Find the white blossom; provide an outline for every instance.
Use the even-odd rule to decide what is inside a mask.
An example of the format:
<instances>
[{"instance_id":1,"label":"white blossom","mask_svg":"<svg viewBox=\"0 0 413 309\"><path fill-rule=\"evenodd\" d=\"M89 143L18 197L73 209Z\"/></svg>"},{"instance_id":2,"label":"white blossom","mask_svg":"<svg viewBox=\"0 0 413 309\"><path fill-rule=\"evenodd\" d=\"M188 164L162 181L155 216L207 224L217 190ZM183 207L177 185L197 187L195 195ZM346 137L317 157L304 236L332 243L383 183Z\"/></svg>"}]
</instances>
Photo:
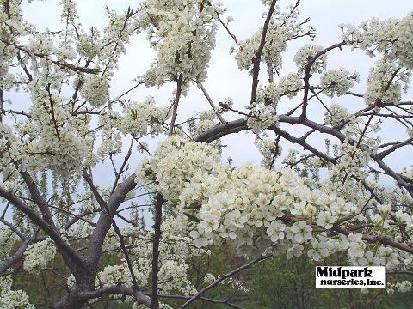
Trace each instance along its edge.
<instances>
[{"instance_id":1,"label":"white blossom","mask_svg":"<svg viewBox=\"0 0 413 309\"><path fill-rule=\"evenodd\" d=\"M388 61L383 60L378 62L374 68L372 69L368 78L368 86L367 91L365 97L367 103L371 105L376 104L381 101L382 102L392 103L397 105L401 98L402 90L402 83L407 84L409 76L403 73L395 64Z\"/></svg>"},{"instance_id":2,"label":"white blossom","mask_svg":"<svg viewBox=\"0 0 413 309\"><path fill-rule=\"evenodd\" d=\"M30 245L24 254L24 262L23 266L25 270L30 271L34 271L46 268L49 263L54 259L56 252L56 248L54 244L51 239L46 239L41 241L34 244Z\"/></svg>"},{"instance_id":3,"label":"white blossom","mask_svg":"<svg viewBox=\"0 0 413 309\"><path fill-rule=\"evenodd\" d=\"M92 75L85 78L81 91L81 92L85 99L87 101L94 107L99 107L106 104L109 98L108 89L109 87L107 79L108 78L97 76Z\"/></svg>"},{"instance_id":4,"label":"white blossom","mask_svg":"<svg viewBox=\"0 0 413 309\"><path fill-rule=\"evenodd\" d=\"M329 109L329 110L325 112L325 116L324 120L325 124L327 124L333 126L341 125L350 120L350 114L348 110L344 107L340 105L336 104L332 104Z\"/></svg>"},{"instance_id":5,"label":"white blossom","mask_svg":"<svg viewBox=\"0 0 413 309\"><path fill-rule=\"evenodd\" d=\"M8 276L2 276L0 279L0 307L6 309L13 309L17 308L28 309L35 309L34 305L30 304L28 296L24 291L20 290L16 290L12 289L12 279Z\"/></svg>"},{"instance_id":6,"label":"white blossom","mask_svg":"<svg viewBox=\"0 0 413 309\"><path fill-rule=\"evenodd\" d=\"M249 117L247 123L254 133L259 133L277 122L278 119L273 106L269 105L265 105L264 103L257 103L252 105Z\"/></svg>"},{"instance_id":7,"label":"white blossom","mask_svg":"<svg viewBox=\"0 0 413 309\"><path fill-rule=\"evenodd\" d=\"M304 85L304 83L302 79L297 73L290 73L286 75L281 77L279 82L278 89L279 87L279 92L281 95L285 95L289 98L291 99L296 96L298 92Z\"/></svg>"},{"instance_id":8,"label":"white blossom","mask_svg":"<svg viewBox=\"0 0 413 309\"><path fill-rule=\"evenodd\" d=\"M309 72L312 73L319 73L323 72L326 66L326 62L327 58L326 53L322 54L315 59L314 58L323 50L322 46L318 45L313 45L307 44L300 48L297 52L294 57L294 61L296 64L300 72L305 72L306 66L312 62Z\"/></svg>"},{"instance_id":9,"label":"white blossom","mask_svg":"<svg viewBox=\"0 0 413 309\"><path fill-rule=\"evenodd\" d=\"M359 77L356 75L350 75L349 71L343 68L338 68L340 69L329 70L324 73L321 77L321 81L320 86L324 89L324 93L331 97L336 96L341 96L347 92L354 85L354 81Z\"/></svg>"}]
</instances>

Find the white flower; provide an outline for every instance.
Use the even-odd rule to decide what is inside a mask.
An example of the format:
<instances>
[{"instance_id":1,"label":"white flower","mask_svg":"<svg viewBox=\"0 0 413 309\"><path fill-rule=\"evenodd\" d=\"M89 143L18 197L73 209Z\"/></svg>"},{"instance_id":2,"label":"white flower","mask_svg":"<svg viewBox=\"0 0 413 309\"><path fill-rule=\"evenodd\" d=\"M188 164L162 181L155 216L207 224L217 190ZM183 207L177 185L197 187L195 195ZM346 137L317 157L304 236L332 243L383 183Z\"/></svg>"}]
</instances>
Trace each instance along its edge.
<instances>
[{"instance_id":1,"label":"white flower","mask_svg":"<svg viewBox=\"0 0 413 309\"><path fill-rule=\"evenodd\" d=\"M412 290L412 284L410 281L404 280L406 281L396 282L387 282L386 291L388 294L392 294L396 291L400 293L406 293Z\"/></svg>"},{"instance_id":2,"label":"white flower","mask_svg":"<svg viewBox=\"0 0 413 309\"><path fill-rule=\"evenodd\" d=\"M198 1L186 1L178 5L174 1L168 2L161 2L154 0L147 0L145 6L139 16L139 23L143 28L148 30L148 32L152 47L157 51L157 59L150 70L146 73L145 81L148 86L161 85L165 82L175 78L177 75L182 75L184 81L203 81L206 76L206 71L212 50L215 46L216 21L215 17L216 13L221 11L218 5L216 6L210 3L204 5L204 9L200 11Z\"/></svg>"},{"instance_id":3,"label":"white flower","mask_svg":"<svg viewBox=\"0 0 413 309\"><path fill-rule=\"evenodd\" d=\"M205 274L205 275L203 280L205 284L210 284L216 280L216 278L213 274L209 273Z\"/></svg>"},{"instance_id":4,"label":"white flower","mask_svg":"<svg viewBox=\"0 0 413 309\"><path fill-rule=\"evenodd\" d=\"M367 52L370 56L374 56L377 52L386 54L391 60L398 60L402 66L411 69L413 68L413 56L411 55L413 22L413 15L411 14L401 19L392 18L382 21L376 18L374 18L367 22L363 22L359 28L353 26L345 25L343 27L343 39L349 43L361 48Z\"/></svg>"},{"instance_id":5,"label":"white flower","mask_svg":"<svg viewBox=\"0 0 413 309\"><path fill-rule=\"evenodd\" d=\"M262 155L263 159L262 163L263 165L268 167L273 163L275 158L281 153L281 148L280 143L277 143L275 139L267 138L261 138L256 140L256 144L258 149Z\"/></svg>"},{"instance_id":6,"label":"white flower","mask_svg":"<svg viewBox=\"0 0 413 309\"><path fill-rule=\"evenodd\" d=\"M174 291L178 291L184 295L192 295L196 293L196 290L188 279L187 273L188 269L188 265L184 263L179 263L172 260L168 260L163 262L159 270L158 277L159 275L159 288L166 293L170 293Z\"/></svg>"},{"instance_id":7,"label":"white flower","mask_svg":"<svg viewBox=\"0 0 413 309\"><path fill-rule=\"evenodd\" d=\"M399 292L404 293L405 293L411 290L412 288L412 283L409 281L402 281L404 282L400 282L396 283L396 288L397 288Z\"/></svg>"},{"instance_id":8,"label":"white flower","mask_svg":"<svg viewBox=\"0 0 413 309\"><path fill-rule=\"evenodd\" d=\"M276 4L274 15L274 17L268 27L266 37L266 42L263 48L262 56L262 60L271 63L274 69L278 71L281 69L282 63L281 53L286 50L288 41L294 39L295 37L306 36L312 37L314 30L311 26L307 27L299 18L299 12L296 6L294 10L292 5L288 6L287 11L283 13ZM239 68L243 70L250 70L256 56L256 52L261 41L262 33L262 29L259 29L252 37L243 42L240 42L238 52L235 57ZM270 4L270 1L262 1L266 4Z\"/></svg>"},{"instance_id":9,"label":"white flower","mask_svg":"<svg viewBox=\"0 0 413 309\"><path fill-rule=\"evenodd\" d=\"M331 211L323 211L318 215L317 220L317 225L325 228L328 229L332 227L334 222L338 219L329 212Z\"/></svg>"},{"instance_id":10,"label":"white flower","mask_svg":"<svg viewBox=\"0 0 413 309\"><path fill-rule=\"evenodd\" d=\"M290 231L293 235L292 234L292 239L296 242L300 244L312 238L311 231L312 231L311 226L307 225L305 221L301 221L294 223L292 227L291 226Z\"/></svg>"},{"instance_id":11,"label":"white flower","mask_svg":"<svg viewBox=\"0 0 413 309\"><path fill-rule=\"evenodd\" d=\"M16 242L17 239L13 231L11 230L6 226L2 223L0 223L0 246L2 249L0 252L0 261L2 261L8 256Z\"/></svg>"},{"instance_id":12,"label":"white flower","mask_svg":"<svg viewBox=\"0 0 413 309\"><path fill-rule=\"evenodd\" d=\"M293 257L297 257L301 256L304 250L304 246L300 244L294 244L292 247L288 248L287 253L287 259L289 259Z\"/></svg>"},{"instance_id":13,"label":"white flower","mask_svg":"<svg viewBox=\"0 0 413 309\"><path fill-rule=\"evenodd\" d=\"M284 239L285 235L286 225L279 221L273 221L271 223L267 229L267 233L271 240L271 241L276 242L279 240L280 240Z\"/></svg>"},{"instance_id":14,"label":"white flower","mask_svg":"<svg viewBox=\"0 0 413 309\"><path fill-rule=\"evenodd\" d=\"M348 236L349 243L348 254L350 258L360 258L364 256L364 252L366 247L366 245L362 240L362 236L363 235L359 234L350 233Z\"/></svg>"}]
</instances>

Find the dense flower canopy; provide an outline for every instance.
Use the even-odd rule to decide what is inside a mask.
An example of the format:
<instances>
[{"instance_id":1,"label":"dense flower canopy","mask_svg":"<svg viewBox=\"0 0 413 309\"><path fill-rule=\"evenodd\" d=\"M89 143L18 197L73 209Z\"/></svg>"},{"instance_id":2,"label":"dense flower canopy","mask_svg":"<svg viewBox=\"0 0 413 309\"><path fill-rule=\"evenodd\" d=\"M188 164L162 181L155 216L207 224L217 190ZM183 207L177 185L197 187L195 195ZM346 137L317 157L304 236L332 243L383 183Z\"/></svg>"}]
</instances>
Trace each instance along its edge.
<instances>
[{"instance_id":1,"label":"dense flower canopy","mask_svg":"<svg viewBox=\"0 0 413 309\"><path fill-rule=\"evenodd\" d=\"M65 267L68 294L49 304L52 308L78 308L103 296L116 300L119 295L135 307L168 308L161 300L169 295L178 295L186 307L227 277L216 279L211 273L205 280L205 290L197 288L188 275L190 258L211 254L213 246L228 246L247 261L258 261L280 254L292 258L304 255L318 264L336 253L342 253L349 265L384 265L389 272L408 271L413 268L413 162L408 154L401 170L386 161L394 153L411 153L413 142L413 102L407 96L413 63L413 14L400 19L379 20L373 19L358 26L342 25L342 37L330 46L320 46L310 21L299 14L300 0L284 7L275 0L262 0L263 24L249 39L238 40L224 5L211 0L145 0L121 13L107 8L107 26L103 29L81 26L74 0L61 0L61 29L41 31L23 19L22 0L0 0L0 178L0 308L34 308L26 291L15 288L13 280L15 272L35 273L59 260ZM247 71L251 79L251 96L240 103L226 97L216 104L204 87L217 33L224 30L233 45L231 52L240 71ZM120 59L134 35L145 35L156 57L147 70L137 77L131 88L116 97L111 94L111 83ZM261 164L232 165L223 158L224 136L248 131L255 136L255 145L262 156ZM329 53L340 52L351 58L353 50L361 50L375 60L366 77L343 67L329 67ZM199 87L209 108L183 121L176 116L183 100L191 87ZM153 97L134 97L133 90L144 86L154 91L168 84L175 86L170 104L165 107ZM302 43L292 60L297 68L292 72L283 71L283 54L294 40ZM389 283L388 293L410 291L412 283L406 281ZM15 93L23 94L24 107L13 97ZM342 104L341 98L351 98L352 106ZM105 181L98 179L104 169ZM385 130L395 131L390 138Z\"/></svg>"}]
</instances>

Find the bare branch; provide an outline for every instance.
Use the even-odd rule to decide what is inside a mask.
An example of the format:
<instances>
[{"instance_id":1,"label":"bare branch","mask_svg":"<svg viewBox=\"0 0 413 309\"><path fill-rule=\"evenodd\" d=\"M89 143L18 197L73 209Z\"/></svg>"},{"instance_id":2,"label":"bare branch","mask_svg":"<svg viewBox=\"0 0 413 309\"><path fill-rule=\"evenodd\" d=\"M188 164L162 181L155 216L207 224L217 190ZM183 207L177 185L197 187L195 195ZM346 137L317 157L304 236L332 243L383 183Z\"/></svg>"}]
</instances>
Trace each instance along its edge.
<instances>
[{"instance_id":1,"label":"bare branch","mask_svg":"<svg viewBox=\"0 0 413 309\"><path fill-rule=\"evenodd\" d=\"M182 74L180 74L177 80L176 85L177 85L176 89L175 98L173 104L172 116L170 124L169 135L172 135L174 131L175 124L177 115L177 111L181 95L182 94L183 78Z\"/></svg>"},{"instance_id":2,"label":"bare branch","mask_svg":"<svg viewBox=\"0 0 413 309\"><path fill-rule=\"evenodd\" d=\"M217 110L213 102L213 101L204 87L199 81L197 84L198 88L202 91L205 97L209 103L211 107L222 124L226 123L226 122L222 116Z\"/></svg>"},{"instance_id":3,"label":"bare branch","mask_svg":"<svg viewBox=\"0 0 413 309\"><path fill-rule=\"evenodd\" d=\"M256 52L256 54L253 60L253 64L252 75L253 79L252 83L250 103L256 102L257 89L259 81L258 78L260 70L260 65L262 57L264 47L266 42L266 38L270 21L274 12L277 0L273 0L270 5L264 25L262 30L262 34L260 44Z\"/></svg>"},{"instance_id":4,"label":"bare branch","mask_svg":"<svg viewBox=\"0 0 413 309\"><path fill-rule=\"evenodd\" d=\"M261 256L225 274L221 276L213 282L204 288L199 291L198 293L191 297L188 301L183 304L181 308L185 308L189 306L192 302L196 301L198 298L209 290L215 287L220 283L226 279L231 277L240 272L243 270L247 269L256 264L272 257L273 255L271 254L269 255Z\"/></svg>"}]
</instances>

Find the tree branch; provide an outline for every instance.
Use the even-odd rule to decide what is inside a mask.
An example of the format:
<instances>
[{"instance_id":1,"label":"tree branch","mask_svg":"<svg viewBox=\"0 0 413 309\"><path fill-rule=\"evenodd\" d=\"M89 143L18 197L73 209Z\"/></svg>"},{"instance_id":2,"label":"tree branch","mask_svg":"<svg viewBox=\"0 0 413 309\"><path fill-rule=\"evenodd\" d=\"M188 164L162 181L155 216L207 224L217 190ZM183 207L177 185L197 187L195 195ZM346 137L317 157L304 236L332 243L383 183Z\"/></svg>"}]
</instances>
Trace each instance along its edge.
<instances>
[{"instance_id":1,"label":"tree branch","mask_svg":"<svg viewBox=\"0 0 413 309\"><path fill-rule=\"evenodd\" d=\"M88 272L88 268L85 266L84 262L74 249L61 237L58 231L47 222L39 216L36 212L20 199L16 197L13 193L7 191L2 187L0 185L0 196L6 199L18 209L24 213L31 221L31 222L39 227L53 240L55 244L58 249L62 254L72 271L76 272L79 270L72 267L75 266L80 268L84 271Z\"/></svg>"},{"instance_id":2,"label":"tree branch","mask_svg":"<svg viewBox=\"0 0 413 309\"><path fill-rule=\"evenodd\" d=\"M256 52L256 54L253 60L253 64L252 75L253 79L251 89L251 93L250 104L251 104L256 101L258 82L259 84L259 78L258 80L260 69L260 65L262 57L264 47L266 42L266 38L270 21L274 12L277 0L273 0L270 5L264 25L262 31L261 39L260 44Z\"/></svg>"},{"instance_id":3,"label":"tree branch","mask_svg":"<svg viewBox=\"0 0 413 309\"><path fill-rule=\"evenodd\" d=\"M221 282L228 278L229 278L242 271L260 262L270 258L274 255L270 254L271 255L261 256L225 274L221 276L213 282L199 291L198 293L193 296L186 302L181 306L181 308L185 308L189 306L192 302L196 301L198 298L209 290L215 287Z\"/></svg>"},{"instance_id":4,"label":"tree branch","mask_svg":"<svg viewBox=\"0 0 413 309\"><path fill-rule=\"evenodd\" d=\"M154 218L154 234L152 244L152 271L151 280L152 284L151 293L151 309L159 309L158 290L158 282L159 260L159 246L161 238L162 211L163 204L165 201L162 196L159 192L156 197L155 209Z\"/></svg>"}]
</instances>

